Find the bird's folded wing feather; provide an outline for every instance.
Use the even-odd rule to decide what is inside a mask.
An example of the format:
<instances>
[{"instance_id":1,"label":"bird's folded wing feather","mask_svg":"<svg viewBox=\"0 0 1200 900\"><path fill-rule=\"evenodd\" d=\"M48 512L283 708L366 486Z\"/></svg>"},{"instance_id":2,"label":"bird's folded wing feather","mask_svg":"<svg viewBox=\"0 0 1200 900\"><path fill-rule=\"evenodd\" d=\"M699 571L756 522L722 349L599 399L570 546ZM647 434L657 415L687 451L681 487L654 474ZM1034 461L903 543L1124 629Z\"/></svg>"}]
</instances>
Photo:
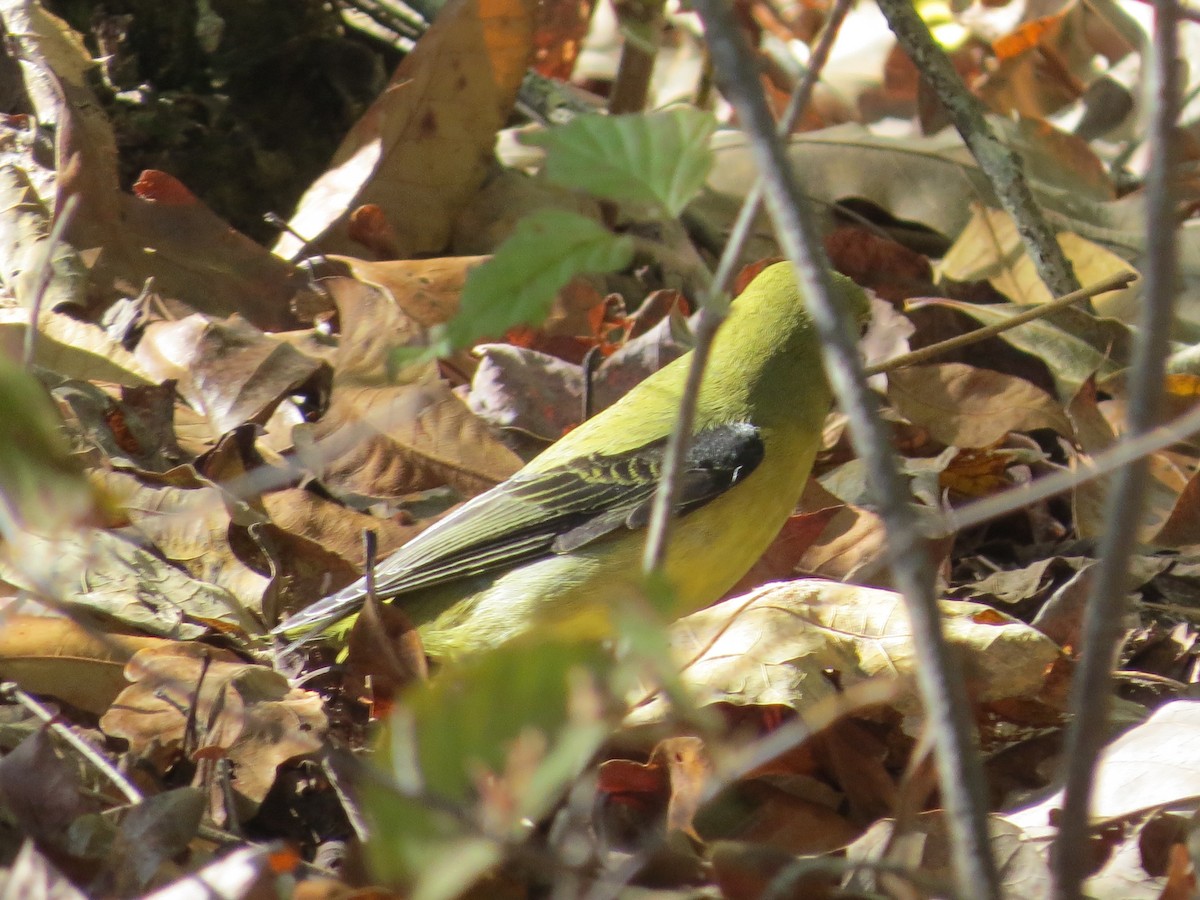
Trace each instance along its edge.
<instances>
[{"instance_id":1,"label":"bird's folded wing feather","mask_svg":"<svg viewBox=\"0 0 1200 900\"><path fill-rule=\"evenodd\" d=\"M661 439L619 455L592 454L565 466L518 475L477 497L409 542L375 569L376 594L383 599L454 581L499 571L545 556L577 550L619 529L643 528L661 471L666 439ZM762 458L763 448L759 430L742 422L709 429L697 435L686 458L677 510L683 514L710 501L748 475ZM359 581L317 603L280 625L275 631L290 636L350 614L365 595L365 582Z\"/></svg>"}]
</instances>

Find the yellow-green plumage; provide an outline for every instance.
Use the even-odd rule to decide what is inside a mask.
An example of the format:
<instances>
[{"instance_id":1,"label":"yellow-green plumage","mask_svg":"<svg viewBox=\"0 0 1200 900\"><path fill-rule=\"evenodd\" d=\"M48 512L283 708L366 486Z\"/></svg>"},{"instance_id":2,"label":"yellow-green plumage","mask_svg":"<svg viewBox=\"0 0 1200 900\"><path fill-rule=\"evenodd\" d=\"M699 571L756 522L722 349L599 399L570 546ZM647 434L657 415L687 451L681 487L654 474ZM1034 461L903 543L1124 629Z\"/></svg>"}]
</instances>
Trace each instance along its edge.
<instances>
[{"instance_id":1,"label":"yellow-green plumage","mask_svg":"<svg viewBox=\"0 0 1200 900\"><path fill-rule=\"evenodd\" d=\"M653 478L636 476L648 467L621 463L626 457L652 461L675 422L691 354L685 355L645 380L614 405L566 435L505 482L473 500L413 540L377 568L378 596L395 596L418 625L428 654L442 658L494 646L541 622L564 622L573 632L606 633L611 606L638 588L645 528L619 522L577 548L554 553L544 533L536 550L524 550L538 524L568 511L588 522L614 508L617 521L652 493ZM697 405L695 433L719 433L731 426L752 426L761 462L737 468L730 486L710 489L673 523L664 566L682 614L708 605L724 594L758 559L793 511L811 468L832 398L822 371L817 335L796 286L791 265L782 262L765 269L733 305L729 317L716 336ZM285 637L305 639L340 627L362 604L361 582L329 597L275 629ZM865 297L851 281L835 276L838 292L860 322L868 315ZM475 564L481 574L462 576Z\"/></svg>"}]
</instances>

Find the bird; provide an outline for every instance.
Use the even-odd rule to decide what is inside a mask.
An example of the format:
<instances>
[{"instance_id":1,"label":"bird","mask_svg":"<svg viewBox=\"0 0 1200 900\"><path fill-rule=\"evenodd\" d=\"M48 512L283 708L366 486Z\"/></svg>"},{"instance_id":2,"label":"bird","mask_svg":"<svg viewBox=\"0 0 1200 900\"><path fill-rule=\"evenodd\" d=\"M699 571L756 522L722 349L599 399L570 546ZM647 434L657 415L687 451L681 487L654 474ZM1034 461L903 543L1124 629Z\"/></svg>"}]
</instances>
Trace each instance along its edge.
<instances>
[{"instance_id":1,"label":"bird","mask_svg":"<svg viewBox=\"0 0 1200 900\"><path fill-rule=\"evenodd\" d=\"M415 537L375 568L375 595L382 601L399 602L418 630L427 656L447 660L497 647L543 624L577 637L611 636L613 607L644 590L641 561L649 515L669 435L676 422L692 353L688 352L645 379L614 404L573 429L500 484L471 499ZM663 567L679 615L708 606L723 596L756 562L793 512L810 473L833 398L822 368L819 337L789 262L765 267L734 302L715 336L697 400L691 446L686 455ZM343 638L366 600L365 577L297 613L272 630L292 648L315 640ZM863 328L870 313L865 293L849 279L832 272L836 295Z\"/></svg>"}]
</instances>

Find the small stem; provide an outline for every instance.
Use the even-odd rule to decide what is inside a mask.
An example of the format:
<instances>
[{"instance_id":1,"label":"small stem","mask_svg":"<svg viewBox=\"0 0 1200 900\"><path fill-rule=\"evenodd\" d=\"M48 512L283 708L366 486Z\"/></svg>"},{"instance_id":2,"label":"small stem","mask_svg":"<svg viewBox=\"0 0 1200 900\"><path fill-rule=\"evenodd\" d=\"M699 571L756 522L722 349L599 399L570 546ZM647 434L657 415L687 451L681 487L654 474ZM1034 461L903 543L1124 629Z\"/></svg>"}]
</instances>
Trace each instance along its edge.
<instances>
[{"instance_id":1,"label":"small stem","mask_svg":"<svg viewBox=\"0 0 1200 900\"><path fill-rule=\"evenodd\" d=\"M949 59L933 38L911 0L878 0L878 4L901 47L911 59L925 81L933 90L992 186L1003 209L1011 216L1040 277L1053 294L1062 295L1077 290L1080 286L1071 265L1034 198L1025 178L1020 157L1000 141L987 121L982 103L966 90Z\"/></svg>"},{"instance_id":2,"label":"small stem","mask_svg":"<svg viewBox=\"0 0 1200 900\"><path fill-rule=\"evenodd\" d=\"M1084 612L1081 661L1073 679L1065 755L1064 802L1051 860L1055 897L1068 900L1082 896L1082 883L1088 872L1089 816L1095 766L1108 735L1113 680L1127 605L1126 576L1135 547L1149 478L1148 460L1140 456L1119 474L1106 506L1108 527L1100 540L1098 569ZM1175 0L1156 0L1152 65L1157 103L1153 106L1147 186L1146 279L1130 383L1127 432L1135 438L1152 430L1161 406L1164 373L1173 318L1177 267L1175 206L1176 172L1176 123L1179 111L1180 79L1177 32L1179 21Z\"/></svg>"}]
</instances>

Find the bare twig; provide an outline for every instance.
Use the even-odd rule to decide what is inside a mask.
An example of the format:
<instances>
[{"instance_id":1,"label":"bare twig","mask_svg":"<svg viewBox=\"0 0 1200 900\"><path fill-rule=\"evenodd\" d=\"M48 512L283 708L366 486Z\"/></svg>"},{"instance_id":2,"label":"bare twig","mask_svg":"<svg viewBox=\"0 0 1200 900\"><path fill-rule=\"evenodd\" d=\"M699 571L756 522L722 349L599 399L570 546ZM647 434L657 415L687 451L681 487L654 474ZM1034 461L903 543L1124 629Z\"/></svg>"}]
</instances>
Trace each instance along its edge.
<instances>
[{"instance_id":1,"label":"bare twig","mask_svg":"<svg viewBox=\"0 0 1200 900\"><path fill-rule=\"evenodd\" d=\"M822 34L813 50L808 68L794 90L777 128L777 133L786 138L809 104L816 84L827 61L840 28L853 4L853 0L837 0ZM763 180L760 176L755 181L742 204L721 257L714 280L721 291L730 283L746 240L760 209L763 195Z\"/></svg>"},{"instance_id":2,"label":"bare twig","mask_svg":"<svg viewBox=\"0 0 1200 900\"><path fill-rule=\"evenodd\" d=\"M0 694L14 700L29 711L66 742L107 779L133 804L141 803L143 798L139 790L98 751L60 722L54 714L30 695L18 687L15 683L7 682L0 684Z\"/></svg>"},{"instance_id":3,"label":"bare twig","mask_svg":"<svg viewBox=\"0 0 1200 900\"><path fill-rule=\"evenodd\" d=\"M1095 457L1090 463L1075 471L1064 471L1049 475L996 495L979 500L944 514L941 526L926 533L933 537L943 537L1014 512L1031 504L1068 491L1082 484L1115 472L1138 460L1187 438L1200 433L1200 406L1175 419L1138 436L1125 439Z\"/></svg>"},{"instance_id":4,"label":"bare twig","mask_svg":"<svg viewBox=\"0 0 1200 900\"><path fill-rule=\"evenodd\" d=\"M982 170L989 179L1003 209L1011 216L1040 277L1053 294L1062 295L1077 290L1080 285L1049 224L1035 201L1024 176L1020 157L997 138L987 121L981 103L965 89L952 64L933 38L911 0L878 0L878 4L902 48L912 60L926 83L931 86Z\"/></svg>"},{"instance_id":5,"label":"bare twig","mask_svg":"<svg viewBox=\"0 0 1200 900\"><path fill-rule=\"evenodd\" d=\"M868 387L857 350L855 329L837 307L828 269L811 217L765 103L750 52L725 0L695 0L694 6L704 22L716 73L726 95L737 111L766 185L766 198L780 241L793 262L823 344L823 355L831 383L849 419L854 446L865 463L887 528L889 557L895 579L904 596L913 627L915 648L924 664L918 672L922 698L937 742L940 782L953 840L953 859L957 891L962 898L998 898L997 874L990 852L981 767L971 739L972 722L963 679L942 634L934 590L933 570L914 516L908 506L887 435Z\"/></svg>"},{"instance_id":6,"label":"bare twig","mask_svg":"<svg viewBox=\"0 0 1200 900\"><path fill-rule=\"evenodd\" d=\"M662 564L672 512L677 498L680 465L687 452L694 421L696 400L713 338L725 316L725 308L716 301L731 281L736 263L762 199L762 181L760 177L746 197L698 316L695 328L693 357L681 402L680 416L665 448L663 469L652 507L643 559L643 568L649 572ZM840 26L854 0L838 0L812 58L810 66L790 98L788 107L778 126L780 135L787 135L807 106Z\"/></svg>"},{"instance_id":7,"label":"bare twig","mask_svg":"<svg viewBox=\"0 0 1200 900\"><path fill-rule=\"evenodd\" d=\"M995 323L868 367L865 373L873 375L923 363L952 351L964 348L1070 306L1082 300L1125 287L1139 276L1132 273L1119 273L1086 287L1019 313L1004 321Z\"/></svg>"},{"instance_id":8,"label":"bare twig","mask_svg":"<svg viewBox=\"0 0 1200 900\"><path fill-rule=\"evenodd\" d=\"M1136 543L1149 475L1148 461L1140 457L1121 472L1107 504L1109 526L1100 541L1098 570L1084 613L1081 662L1073 680L1065 758L1064 804L1051 862L1057 898L1079 898L1088 867L1089 814L1094 767L1108 735L1113 673L1122 635L1126 602L1125 577ZM1150 130L1150 157L1147 184L1146 282L1134 354L1128 408L1128 433L1138 437L1153 428L1161 404L1164 372L1173 315L1177 261L1173 187L1176 176L1176 122L1179 111L1180 81L1177 35L1179 19L1175 0L1156 0L1152 68L1156 97Z\"/></svg>"}]
</instances>

